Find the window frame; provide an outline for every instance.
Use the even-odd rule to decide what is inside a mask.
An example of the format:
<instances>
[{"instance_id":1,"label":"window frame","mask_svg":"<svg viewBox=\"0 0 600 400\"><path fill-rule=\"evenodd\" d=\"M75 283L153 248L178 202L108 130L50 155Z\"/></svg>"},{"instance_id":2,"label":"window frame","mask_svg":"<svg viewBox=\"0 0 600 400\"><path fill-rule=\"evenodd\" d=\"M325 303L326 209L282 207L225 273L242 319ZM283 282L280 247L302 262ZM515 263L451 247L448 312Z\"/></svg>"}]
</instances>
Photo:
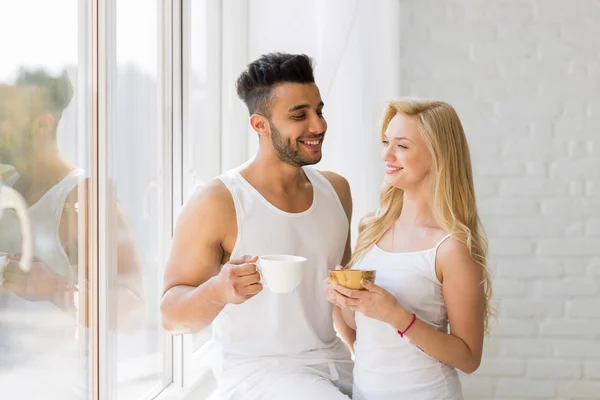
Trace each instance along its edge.
<instances>
[{"instance_id":1,"label":"window frame","mask_svg":"<svg viewBox=\"0 0 600 400\"><path fill-rule=\"evenodd\" d=\"M90 118L86 123L92 133L90 141L90 179L95 184L90 185L90 211L87 223L90 229L88 237L91 299L88 309L92 324L90 331L90 400L112 398L117 389L111 376L114 372L108 328L109 307L107 270L100 267L116 260L114 236L110 234L116 226L114 219L114 200L108 186L111 181L109 121L110 111L109 87L114 75L114 59L116 54L115 31L115 12L116 0L82 0L80 16L86 35L83 41L90 49L85 51L86 67L89 73L92 98L88 107ZM160 7L159 20L159 79L161 104L159 120L162 138L162 177L165 187L172 190L171 195L161 206L163 211L164 251L160 251L161 265L165 264L177 216L188 196L197 184L193 169L187 164L186 143L193 135L187 120L189 95L190 29L190 14L191 0L157 0ZM219 80L211 86L211 98L217 105L213 126L224 134L218 139L219 150L210 162L215 169L222 172L245 161L249 151L247 120L242 118L225 117L242 107L231 89L241 65L245 65L247 56L248 0L206 0L210 33L218 36L218 40L211 40L208 50L211 68L217 68ZM211 397L216 389L211 366L218 356L216 343L209 337L195 345L192 335L171 335L164 333L164 380L147 394L146 399L182 399L189 395ZM157 271L162 281L164 266Z\"/></svg>"}]
</instances>

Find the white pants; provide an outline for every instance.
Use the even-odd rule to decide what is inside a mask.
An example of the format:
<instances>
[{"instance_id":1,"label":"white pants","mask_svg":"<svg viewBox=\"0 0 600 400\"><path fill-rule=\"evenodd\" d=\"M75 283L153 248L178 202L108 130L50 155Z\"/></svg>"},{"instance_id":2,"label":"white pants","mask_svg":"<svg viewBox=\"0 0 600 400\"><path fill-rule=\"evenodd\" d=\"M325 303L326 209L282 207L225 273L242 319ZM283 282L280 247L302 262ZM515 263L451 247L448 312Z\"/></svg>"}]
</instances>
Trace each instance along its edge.
<instances>
[{"instance_id":1,"label":"white pants","mask_svg":"<svg viewBox=\"0 0 600 400\"><path fill-rule=\"evenodd\" d=\"M353 363L337 363L331 362L329 363L307 366L301 366L290 368L282 368L274 370L264 370L252 375L245 383L227 395L222 395L223 400L349 400L352 393L352 377Z\"/></svg>"}]
</instances>

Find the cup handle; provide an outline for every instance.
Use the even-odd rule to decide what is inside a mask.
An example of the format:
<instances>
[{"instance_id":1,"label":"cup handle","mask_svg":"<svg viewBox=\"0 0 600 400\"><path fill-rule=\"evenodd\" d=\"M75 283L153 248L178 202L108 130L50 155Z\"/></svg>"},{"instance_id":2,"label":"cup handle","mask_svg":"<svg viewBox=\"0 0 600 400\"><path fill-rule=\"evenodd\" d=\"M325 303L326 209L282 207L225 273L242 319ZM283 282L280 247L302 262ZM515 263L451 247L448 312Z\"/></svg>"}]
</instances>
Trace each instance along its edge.
<instances>
[{"instance_id":1,"label":"cup handle","mask_svg":"<svg viewBox=\"0 0 600 400\"><path fill-rule=\"evenodd\" d=\"M258 259L255 264L256 265L256 269L260 276L260 280L259 283L264 287L262 288L267 288L266 283L263 276L261 267L260 263L260 259Z\"/></svg>"},{"instance_id":2,"label":"cup handle","mask_svg":"<svg viewBox=\"0 0 600 400\"><path fill-rule=\"evenodd\" d=\"M0 186L0 209L7 208L11 208L15 210L20 221L22 238L22 248L19 266L23 272L29 272L31 263L33 257L32 230L26 202L20 194L13 189L7 186Z\"/></svg>"}]
</instances>

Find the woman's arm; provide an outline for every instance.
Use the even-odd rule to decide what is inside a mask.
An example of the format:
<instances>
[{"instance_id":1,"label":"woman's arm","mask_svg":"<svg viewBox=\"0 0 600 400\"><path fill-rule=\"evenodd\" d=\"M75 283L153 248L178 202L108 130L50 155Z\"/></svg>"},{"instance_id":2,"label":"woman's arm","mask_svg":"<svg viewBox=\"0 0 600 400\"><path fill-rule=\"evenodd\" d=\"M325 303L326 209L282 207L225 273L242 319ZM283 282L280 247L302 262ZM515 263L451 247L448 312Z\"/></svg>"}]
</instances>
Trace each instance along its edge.
<instances>
[{"instance_id":1,"label":"woman's arm","mask_svg":"<svg viewBox=\"0 0 600 400\"><path fill-rule=\"evenodd\" d=\"M417 318L405 335L426 353L443 363L450 365L461 370L466 373L472 373L479 367L482 356L484 329L484 292L482 267L473 260L465 244L451 238L439 246L436 263L436 271L441 278L443 294L447 309L450 327L450 333L440 332ZM396 330L404 331L412 319L412 315L400 306L393 319L389 322Z\"/></svg>"},{"instance_id":2,"label":"woman's arm","mask_svg":"<svg viewBox=\"0 0 600 400\"><path fill-rule=\"evenodd\" d=\"M334 188L342 204L348 220L348 231L344 254L341 261L341 265L345 266L350 261L351 255L351 233L350 229L352 218L352 212L353 206L350 187L346 179L334 173L327 171L320 171L326 177ZM338 306L334 304L332 316L335 329L349 348L353 351L354 343L356 339L355 324L350 324L348 318L344 317ZM352 316L351 321L355 320Z\"/></svg>"},{"instance_id":3,"label":"woman's arm","mask_svg":"<svg viewBox=\"0 0 600 400\"><path fill-rule=\"evenodd\" d=\"M482 267L474 261L465 245L451 238L439 246L436 264L436 271L441 279L443 293L446 304L451 331L450 333L441 332L417 318L408 330L413 317L398 301L395 297L384 289L368 281L361 282L367 291L352 290L336 285L336 296L331 300L350 311L360 311L367 317L377 319L390 325L400 331L425 352L441 362L459 369L466 373L473 373L479 366L482 355L484 328L484 292Z\"/></svg>"}]
</instances>

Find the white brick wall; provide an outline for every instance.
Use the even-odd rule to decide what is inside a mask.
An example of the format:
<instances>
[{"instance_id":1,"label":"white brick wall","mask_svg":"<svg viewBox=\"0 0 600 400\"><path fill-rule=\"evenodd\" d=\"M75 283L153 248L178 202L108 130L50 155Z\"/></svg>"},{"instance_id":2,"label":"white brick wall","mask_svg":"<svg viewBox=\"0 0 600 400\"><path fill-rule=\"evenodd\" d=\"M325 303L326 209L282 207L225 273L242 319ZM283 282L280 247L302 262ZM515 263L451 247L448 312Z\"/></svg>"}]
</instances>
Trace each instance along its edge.
<instances>
[{"instance_id":1,"label":"white brick wall","mask_svg":"<svg viewBox=\"0 0 600 400\"><path fill-rule=\"evenodd\" d=\"M462 376L466 399L600 399L600 0L403 0L401 10L402 94L446 100L455 106L463 121L471 145L479 206L490 240L490 264L494 271L496 297L499 319L487 344L481 369L471 376Z\"/></svg>"}]
</instances>

